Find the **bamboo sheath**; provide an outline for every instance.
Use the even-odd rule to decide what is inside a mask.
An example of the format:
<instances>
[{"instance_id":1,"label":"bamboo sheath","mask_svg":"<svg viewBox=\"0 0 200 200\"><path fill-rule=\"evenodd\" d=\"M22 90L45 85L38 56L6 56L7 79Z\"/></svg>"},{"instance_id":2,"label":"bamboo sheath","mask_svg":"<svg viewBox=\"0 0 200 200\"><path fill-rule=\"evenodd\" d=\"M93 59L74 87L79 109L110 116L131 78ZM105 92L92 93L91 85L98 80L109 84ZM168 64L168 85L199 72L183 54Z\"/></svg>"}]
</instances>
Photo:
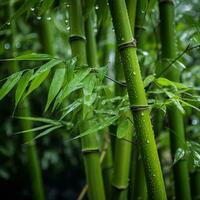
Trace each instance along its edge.
<instances>
[{"instance_id":1,"label":"bamboo sheath","mask_svg":"<svg viewBox=\"0 0 200 200\"><path fill-rule=\"evenodd\" d=\"M128 93L136 131L137 137L141 151L141 154L144 165L149 197L149 199L158 200L162 200L166 199L166 193L159 160L150 118L150 115L145 94L142 80L141 76L134 42L126 8L125 0L109 0L109 4L110 8L116 35L118 45L123 65L124 72L127 85Z\"/></svg>"},{"instance_id":2,"label":"bamboo sheath","mask_svg":"<svg viewBox=\"0 0 200 200\"><path fill-rule=\"evenodd\" d=\"M45 198L42 178L40 165L38 157L37 152L36 146L34 141L32 141L34 137L34 133L30 132L23 134L23 139L25 144L26 142L25 148L27 159L28 160L27 167L29 174L31 182L32 192L32 196L34 200L44 200ZM17 112L19 116L23 116L26 117L31 116L30 110L30 106L27 98L23 100L19 104ZM11 41L12 47L11 51L12 57L15 57L17 52L16 53L15 43L16 25L14 20L12 20L11 23L11 28L12 32L11 37ZM14 73L20 70L18 66L18 65L17 61L12 61L10 64L10 73ZM21 122L21 129L24 130L32 129L32 122L30 121L23 122L25 121ZM10 3L9 8L10 18L14 12L13 4L11 0Z\"/></svg>"},{"instance_id":3,"label":"bamboo sheath","mask_svg":"<svg viewBox=\"0 0 200 200\"><path fill-rule=\"evenodd\" d=\"M91 134L86 136L81 139L82 145L82 149L87 180L89 189L89 198L92 200L104 200L105 198L103 183L100 164L99 153L99 149L96 136L95 134ZM71 31L70 42L72 53L72 55L77 57L77 65L81 67L81 66L85 66L87 65L86 44L86 39L84 33L84 26L81 1L79 0L71 0L69 1L70 5L70 23ZM85 130L89 127L90 123L86 118L81 125L80 130L80 131L84 131ZM87 42L89 43L91 42L90 38L88 38ZM89 62L93 62L90 59Z\"/></svg>"},{"instance_id":4,"label":"bamboo sheath","mask_svg":"<svg viewBox=\"0 0 200 200\"><path fill-rule=\"evenodd\" d=\"M162 48L162 57L164 62L167 59L174 59L176 56L176 47L175 30L174 7L173 1L169 0L165 1L159 1L160 21L160 32ZM172 157L174 157L175 153L178 148L185 149L185 139L184 126L183 117L179 110L178 110L176 106L170 106L167 111L170 130L170 135L171 147ZM189 180L189 175L188 171L187 160L183 159L176 163L173 167L174 175L175 187L176 199L189 200L191 199ZM165 75L169 80L179 82L180 80L180 74L179 69L172 68L172 69L168 71Z\"/></svg>"}]
</instances>

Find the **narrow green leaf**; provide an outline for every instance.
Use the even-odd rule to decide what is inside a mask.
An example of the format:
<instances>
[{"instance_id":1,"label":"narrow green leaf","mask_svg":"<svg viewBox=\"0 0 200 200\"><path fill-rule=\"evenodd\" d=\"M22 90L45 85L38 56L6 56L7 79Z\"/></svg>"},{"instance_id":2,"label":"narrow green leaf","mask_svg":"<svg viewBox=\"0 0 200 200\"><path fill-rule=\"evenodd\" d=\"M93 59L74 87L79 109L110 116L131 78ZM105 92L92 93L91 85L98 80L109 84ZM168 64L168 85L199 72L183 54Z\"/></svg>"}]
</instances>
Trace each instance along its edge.
<instances>
[{"instance_id":1,"label":"narrow green leaf","mask_svg":"<svg viewBox=\"0 0 200 200\"><path fill-rule=\"evenodd\" d=\"M173 164L175 164L181 159L185 156L185 150L181 148L178 148L175 153L175 155L174 159Z\"/></svg>"},{"instance_id":2,"label":"narrow green leaf","mask_svg":"<svg viewBox=\"0 0 200 200\"><path fill-rule=\"evenodd\" d=\"M50 70L46 71L37 76L36 78L32 80L31 84L26 94L27 95L29 95L33 90L37 89L48 76L50 71L48 71Z\"/></svg>"},{"instance_id":3,"label":"narrow green leaf","mask_svg":"<svg viewBox=\"0 0 200 200\"><path fill-rule=\"evenodd\" d=\"M47 118L35 117L18 116L17 116L14 118L25 120L34 121L46 123L55 125L59 125L61 123L58 121Z\"/></svg>"},{"instance_id":4,"label":"narrow green leaf","mask_svg":"<svg viewBox=\"0 0 200 200\"><path fill-rule=\"evenodd\" d=\"M45 110L46 112L49 107L51 103L54 99L60 90L62 86L64 81L65 73L66 70L62 65L61 68L56 69L56 70L53 77L50 87L48 95L47 102L45 108Z\"/></svg>"},{"instance_id":5,"label":"narrow green leaf","mask_svg":"<svg viewBox=\"0 0 200 200\"><path fill-rule=\"evenodd\" d=\"M174 83L171 81L165 78L161 77L156 79L155 78L155 82L162 86L174 86L175 87Z\"/></svg>"},{"instance_id":6,"label":"narrow green leaf","mask_svg":"<svg viewBox=\"0 0 200 200\"><path fill-rule=\"evenodd\" d=\"M55 130L63 126L61 125L57 125L59 126L55 126L48 129L42 132L32 139L35 140L50 133Z\"/></svg>"},{"instance_id":7,"label":"narrow green leaf","mask_svg":"<svg viewBox=\"0 0 200 200\"><path fill-rule=\"evenodd\" d=\"M112 117L107 119L103 122L99 123L101 124L97 123L95 124L90 127L90 129L89 129L77 136L71 139L70 139L66 141L71 141L77 139L78 139L87 135L94 133L107 127L115 122L119 117L120 116L114 116Z\"/></svg>"},{"instance_id":8,"label":"narrow green leaf","mask_svg":"<svg viewBox=\"0 0 200 200\"><path fill-rule=\"evenodd\" d=\"M2 100L12 89L17 83L20 79L22 75L22 72L18 72L14 74L7 79L7 80L3 85L0 90L0 100Z\"/></svg>"},{"instance_id":9,"label":"narrow green leaf","mask_svg":"<svg viewBox=\"0 0 200 200\"><path fill-rule=\"evenodd\" d=\"M51 60L40 67L35 73L32 77L32 79L33 79L43 73L50 70L51 68L61 63L62 62L64 62L62 60L54 59L52 60Z\"/></svg>"},{"instance_id":10,"label":"narrow green leaf","mask_svg":"<svg viewBox=\"0 0 200 200\"><path fill-rule=\"evenodd\" d=\"M44 129L48 128L54 125L50 124L47 124L49 125L45 125L34 128L22 131L15 133L18 134L25 133L38 131Z\"/></svg>"},{"instance_id":11,"label":"narrow green leaf","mask_svg":"<svg viewBox=\"0 0 200 200\"><path fill-rule=\"evenodd\" d=\"M80 99L77 100L73 102L73 103L69 105L65 108L61 118L59 119L61 120L71 112L80 106L82 103Z\"/></svg>"},{"instance_id":12,"label":"narrow green leaf","mask_svg":"<svg viewBox=\"0 0 200 200\"><path fill-rule=\"evenodd\" d=\"M124 137L125 136L128 129L129 123L128 125L128 120L126 119L124 119L120 121L117 128L117 138L119 138L119 139Z\"/></svg>"},{"instance_id":13,"label":"narrow green leaf","mask_svg":"<svg viewBox=\"0 0 200 200\"><path fill-rule=\"evenodd\" d=\"M27 54L18 56L13 58L5 59L0 60L3 61L29 61L27 60L34 61L40 61L49 60L53 59L53 57L47 54L43 54L31 53L32 54Z\"/></svg>"},{"instance_id":14,"label":"narrow green leaf","mask_svg":"<svg viewBox=\"0 0 200 200\"><path fill-rule=\"evenodd\" d=\"M146 87L152 82L155 80L155 75L150 75L146 77L143 82L144 83L144 87Z\"/></svg>"},{"instance_id":15,"label":"narrow green leaf","mask_svg":"<svg viewBox=\"0 0 200 200\"><path fill-rule=\"evenodd\" d=\"M29 82L31 77L33 74L33 70L28 70L28 71L24 73L22 77L18 83L18 84L15 95L15 107L16 107L20 100Z\"/></svg>"}]
</instances>

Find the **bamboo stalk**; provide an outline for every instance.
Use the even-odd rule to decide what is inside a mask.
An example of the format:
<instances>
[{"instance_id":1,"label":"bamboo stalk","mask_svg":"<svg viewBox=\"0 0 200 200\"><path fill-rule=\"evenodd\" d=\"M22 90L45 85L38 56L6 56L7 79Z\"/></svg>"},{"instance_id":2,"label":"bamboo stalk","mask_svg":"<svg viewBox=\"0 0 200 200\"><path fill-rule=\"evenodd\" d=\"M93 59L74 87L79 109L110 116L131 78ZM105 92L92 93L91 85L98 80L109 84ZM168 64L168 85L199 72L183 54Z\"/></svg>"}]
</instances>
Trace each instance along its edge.
<instances>
[{"instance_id":1,"label":"bamboo stalk","mask_svg":"<svg viewBox=\"0 0 200 200\"><path fill-rule=\"evenodd\" d=\"M25 146L28 163L27 169L28 169L31 181L33 199L38 200L44 200L45 198L44 193L43 184L40 166L38 157L37 152L36 146L34 141L32 141L34 137L34 133L30 132L29 132L25 134L24 133L23 138L24 142L27 143ZM19 104L18 115L21 116L29 116L31 115L30 111L30 107L28 99L26 98ZM12 29L11 40L12 47L11 51L12 57L15 57L17 52L16 53L15 43L16 25L14 20L12 20L11 23L11 31ZM31 121L27 121L25 122L21 122L21 126L22 130L27 130L32 128L32 123ZM10 72L13 73L20 70L18 66L18 65L17 61L14 61L10 63L11 65ZM9 4L9 8L10 18L14 12L14 6L12 1L10 1Z\"/></svg>"},{"instance_id":2,"label":"bamboo stalk","mask_svg":"<svg viewBox=\"0 0 200 200\"><path fill-rule=\"evenodd\" d=\"M89 191L89 198L92 200L104 200L105 198L103 183L100 164L99 149L96 136L95 134L91 134L86 136L81 139L82 145L82 149L84 161L85 168L87 179ZM81 1L79 0L71 0L69 1L70 5L70 22L71 30L70 43L72 51L72 55L77 57L77 65L82 66L87 65L86 51L85 44L84 28L83 25L84 25L83 21ZM89 121L88 123L86 119L82 124L80 128L80 131L86 130L89 125ZM87 42L89 43L91 42L91 38L87 38ZM90 55L92 60L93 55ZM93 62L91 59L89 62Z\"/></svg>"},{"instance_id":3,"label":"bamboo stalk","mask_svg":"<svg viewBox=\"0 0 200 200\"><path fill-rule=\"evenodd\" d=\"M139 155L139 148L137 143L137 141L134 150L134 152L132 152L133 162L137 162L136 163L132 163L132 170L131 183L132 187L130 190L130 198L133 199L143 199L143 200L147 199L147 189L145 177L144 173L144 169L143 165L142 160ZM136 3L137 7L136 11L135 10L136 14L134 17L135 21L135 28L133 34L136 38L137 46L139 49L143 49L144 45L144 39L143 35L145 18L146 12L147 12L148 0L138 0ZM135 5L127 4L128 11L133 10L132 7L134 6L136 7ZM140 69L142 72L143 75L144 73L144 69L141 65ZM130 13L129 15L129 20L130 18Z\"/></svg>"},{"instance_id":4,"label":"bamboo stalk","mask_svg":"<svg viewBox=\"0 0 200 200\"><path fill-rule=\"evenodd\" d=\"M160 21L160 33L162 48L162 56L163 60L168 59L172 59L176 58L176 48L175 29L174 10L174 6L173 1L169 0L165 1L159 1ZM185 139L184 126L183 117L179 110L178 110L176 106L170 106L167 113L169 122L171 147L172 157L174 157L175 153L178 148L185 149ZM176 198L179 199L191 200L189 181L189 176L187 162L184 158L176 163L173 167L174 175L175 186ZM172 68L172 70L169 70L165 75L169 80L179 82L180 80L180 74L179 69Z\"/></svg>"},{"instance_id":5,"label":"bamboo stalk","mask_svg":"<svg viewBox=\"0 0 200 200\"><path fill-rule=\"evenodd\" d=\"M150 199L158 200L162 200L166 199L166 195L164 183L161 170L152 127L150 119L150 115L145 94L142 80L139 67L136 51L135 45L133 41L133 38L125 2L124 0L109 0L109 4L114 25L119 49L123 65L124 72L129 96L129 99L133 116L136 132L140 148L141 148L141 154L144 165L147 182L148 191Z\"/></svg>"}]
</instances>

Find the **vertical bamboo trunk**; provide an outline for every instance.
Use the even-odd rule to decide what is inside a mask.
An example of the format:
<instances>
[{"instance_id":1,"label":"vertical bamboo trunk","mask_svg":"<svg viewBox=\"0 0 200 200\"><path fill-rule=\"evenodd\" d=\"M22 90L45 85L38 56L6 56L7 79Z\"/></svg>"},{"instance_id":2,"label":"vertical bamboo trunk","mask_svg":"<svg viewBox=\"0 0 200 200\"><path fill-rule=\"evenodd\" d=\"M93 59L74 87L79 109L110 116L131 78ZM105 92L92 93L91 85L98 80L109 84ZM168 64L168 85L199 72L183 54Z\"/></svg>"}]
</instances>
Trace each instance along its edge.
<instances>
[{"instance_id":1,"label":"vertical bamboo trunk","mask_svg":"<svg viewBox=\"0 0 200 200\"><path fill-rule=\"evenodd\" d=\"M96 136L95 134L91 134L82 138L82 149L87 180L89 188L89 198L92 200L104 200L105 198L103 183L100 164L99 153L99 149ZM86 52L86 48L84 32L82 11L81 0L71 0L69 1L70 5L70 22L71 30L70 43L72 51L72 55L77 57L77 65L82 66L86 66L87 64ZM84 131L88 128L89 124L88 120L85 120L83 124L81 125L80 130L80 131ZM89 43L91 42L91 38L87 38ZM90 55L91 57L94 55ZM91 59L90 62L92 62Z\"/></svg>"},{"instance_id":2,"label":"vertical bamboo trunk","mask_svg":"<svg viewBox=\"0 0 200 200\"><path fill-rule=\"evenodd\" d=\"M32 189L32 195L34 200L43 200L45 199L44 194L41 171L38 157L37 152L36 146L34 141L32 141L34 136L32 132L29 132L23 135L23 139L25 143L31 141L33 142L26 144L25 148L27 156L28 164L27 168L30 176L30 178ZM19 116L29 116L31 115L30 111L30 107L28 99L26 98L19 104L18 113ZM11 28L12 32L11 37L11 43L12 49L11 51L12 57L15 57L17 52L16 53L15 42L16 26L14 20L12 20L11 23ZM22 130L25 130L32 129L32 123L31 121L27 121L25 122L21 122L21 126ZM16 61L12 61L14 62L11 62L10 72L13 73L20 70ZM10 1L9 9L10 17L11 17L14 12L14 6L12 1Z\"/></svg>"},{"instance_id":3,"label":"vertical bamboo trunk","mask_svg":"<svg viewBox=\"0 0 200 200\"><path fill-rule=\"evenodd\" d=\"M133 135L133 130L132 125L129 120L128 122L128 126L125 134L124 137L115 139L115 146L114 151L115 149L114 160L114 169L112 183L112 199L120 200L127 199L127 194L129 183L130 165L131 161L131 157L132 143L131 143ZM116 49L116 56L115 67L116 65L115 72L116 80L125 83L123 69L118 49ZM127 91L126 90L123 86L117 85L116 84L115 90L116 96L123 96L125 95ZM128 117L130 117L130 113L128 113L123 115L119 122L127 120ZM131 5L136 3L136 1L128 1L131 8L135 8L135 7ZM134 10L130 9L130 13L133 18L135 13ZM116 132L120 127L118 126Z\"/></svg>"},{"instance_id":4,"label":"vertical bamboo trunk","mask_svg":"<svg viewBox=\"0 0 200 200\"><path fill-rule=\"evenodd\" d=\"M130 103L134 121L137 136L139 144L141 150L141 154L144 165L147 182L148 191L150 199L157 200L162 200L166 199L166 193L159 160L155 141L151 123L150 118L150 114L148 108L147 101L144 89L140 71L137 57L135 45L133 40L132 33L129 20L125 2L124 0L109 0L109 4L114 25L119 49L123 65L124 72L128 91Z\"/></svg>"},{"instance_id":5,"label":"vertical bamboo trunk","mask_svg":"<svg viewBox=\"0 0 200 200\"><path fill-rule=\"evenodd\" d=\"M162 48L162 56L163 60L168 59L174 59L176 56L176 48L175 29L174 10L174 6L173 1L169 0L165 1L161 0L163 1L159 1L160 19L160 32ZM176 106L170 106L168 110L168 117L170 129L170 133L171 147L172 157L174 157L175 153L178 148L185 149L185 143L184 126L183 117L179 110L178 110ZM174 175L175 186L176 198L184 200L190 200L191 198L190 194L189 177L187 162L187 160L183 159L176 163L173 167ZM179 69L172 68L172 69L168 71L165 75L169 80L179 82L180 80L180 74Z\"/></svg>"},{"instance_id":6,"label":"vertical bamboo trunk","mask_svg":"<svg viewBox=\"0 0 200 200\"><path fill-rule=\"evenodd\" d=\"M133 185L133 187L130 191L130 198L133 199L141 199L146 200L147 198L147 190L145 177L144 173L144 169L141 157L139 155L139 149L137 145L136 144L135 152L131 152L133 153L133 161L137 163L132 165L132 167L135 167L135 169L132 169L132 174L131 181ZM144 45L144 39L143 35L145 18L146 12L147 12L148 0L138 0L136 3L137 7L136 12L137 10L135 17L135 27L133 35L135 35L137 46L139 49L143 49ZM128 6L135 6L133 5L127 4L128 11L130 10L134 10ZM144 75L144 69L141 65L140 69L143 73ZM129 13L129 17L130 19L130 15ZM132 0L128 0L130 1Z\"/></svg>"}]
</instances>

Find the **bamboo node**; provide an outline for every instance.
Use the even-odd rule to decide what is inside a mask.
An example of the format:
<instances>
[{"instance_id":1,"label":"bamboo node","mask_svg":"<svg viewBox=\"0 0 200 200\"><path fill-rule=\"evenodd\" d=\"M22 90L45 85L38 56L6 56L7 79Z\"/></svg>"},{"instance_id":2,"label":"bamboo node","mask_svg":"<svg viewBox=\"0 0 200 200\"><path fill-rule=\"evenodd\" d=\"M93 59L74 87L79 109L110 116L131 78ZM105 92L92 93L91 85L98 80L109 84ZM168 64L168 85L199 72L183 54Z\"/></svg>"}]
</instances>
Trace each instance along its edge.
<instances>
[{"instance_id":1,"label":"bamboo node","mask_svg":"<svg viewBox=\"0 0 200 200\"><path fill-rule=\"evenodd\" d=\"M85 154L97 152L99 153L99 149L95 148L91 148L89 149L84 149L82 150L82 154Z\"/></svg>"},{"instance_id":2,"label":"bamboo node","mask_svg":"<svg viewBox=\"0 0 200 200\"><path fill-rule=\"evenodd\" d=\"M137 47L136 42L136 41L134 38L133 40L128 42L122 43L118 45L119 50L122 50L126 48L132 47L136 48Z\"/></svg>"},{"instance_id":3,"label":"bamboo node","mask_svg":"<svg viewBox=\"0 0 200 200\"><path fill-rule=\"evenodd\" d=\"M149 105L131 105L130 108L132 112L142 111L143 110L147 110L149 107Z\"/></svg>"},{"instance_id":4,"label":"bamboo node","mask_svg":"<svg viewBox=\"0 0 200 200\"><path fill-rule=\"evenodd\" d=\"M71 35L69 38L69 42L76 41L77 40L81 40L85 42L86 40L86 38L84 36L80 35Z\"/></svg>"}]
</instances>

